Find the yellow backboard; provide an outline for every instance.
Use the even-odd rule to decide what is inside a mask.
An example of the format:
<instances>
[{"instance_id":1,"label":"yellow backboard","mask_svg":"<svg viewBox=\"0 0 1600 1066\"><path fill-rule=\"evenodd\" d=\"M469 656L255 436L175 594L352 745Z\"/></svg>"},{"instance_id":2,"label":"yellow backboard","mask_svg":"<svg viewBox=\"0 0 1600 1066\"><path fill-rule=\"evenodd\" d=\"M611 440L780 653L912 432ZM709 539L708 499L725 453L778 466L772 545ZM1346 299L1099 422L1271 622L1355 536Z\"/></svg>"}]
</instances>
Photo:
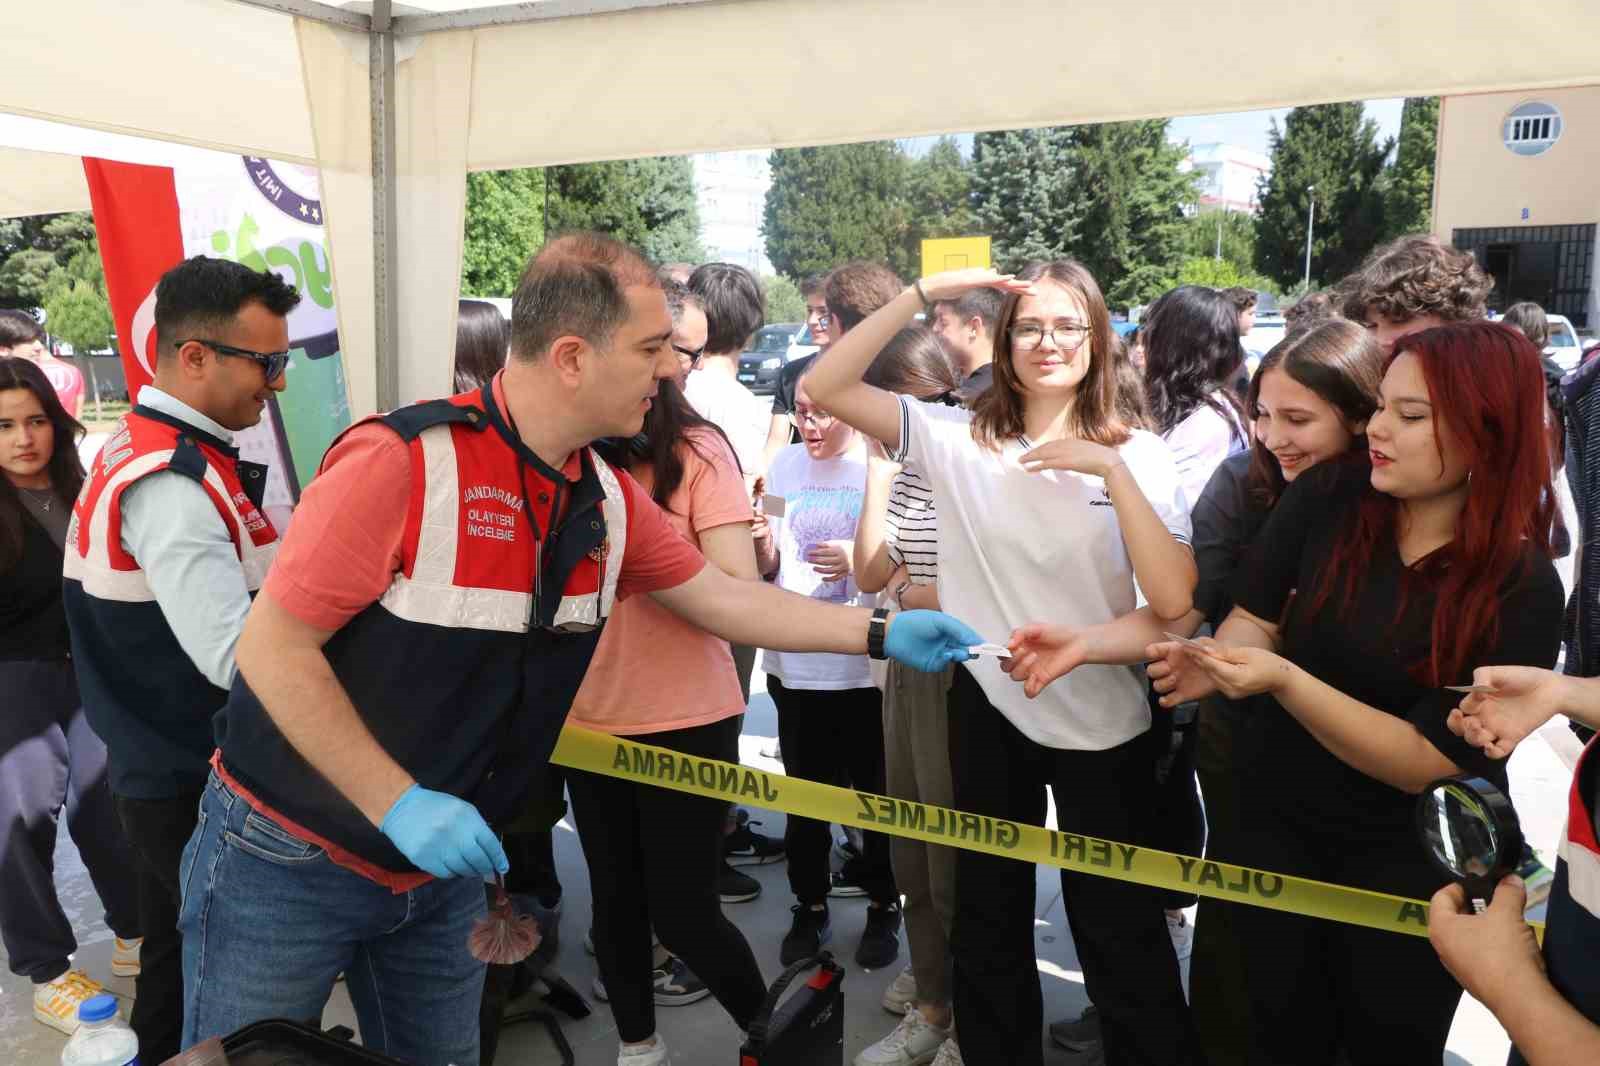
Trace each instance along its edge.
<instances>
[{"instance_id":1,"label":"yellow backboard","mask_svg":"<svg viewBox=\"0 0 1600 1066\"><path fill-rule=\"evenodd\" d=\"M991 237L984 236L954 238L926 239L921 242L921 274L926 276L948 270L991 266Z\"/></svg>"}]
</instances>

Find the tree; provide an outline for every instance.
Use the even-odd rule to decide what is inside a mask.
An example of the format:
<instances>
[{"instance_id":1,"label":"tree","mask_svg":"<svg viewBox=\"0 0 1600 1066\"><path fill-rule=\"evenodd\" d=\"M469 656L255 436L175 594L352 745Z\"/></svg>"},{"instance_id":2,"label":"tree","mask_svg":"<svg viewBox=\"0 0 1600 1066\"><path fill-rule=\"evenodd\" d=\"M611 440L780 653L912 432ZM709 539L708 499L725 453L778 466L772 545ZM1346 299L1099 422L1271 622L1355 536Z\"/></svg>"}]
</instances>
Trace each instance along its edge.
<instances>
[{"instance_id":1,"label":"tree","mask_svg":"<svg viewBox=\"0 0 1600 1066\"><path fill-rule=\"evenodd\" d=\"M1068 255L1078 246L1088 208L1076 168L1076 135L1071 127L1045 128L979 133L975 135L973 158L973 197L980 230L992 237L992 257L999 268L1011 270L1030 260L1053 259Z\"/></svg>"},{"instance_id":2,"label":"tree","mask_svg":"<svg viewBox=\"0 0 1600 1066\"><path fill-rule=\"evenodd\" d=\"M793 278L822 273L853 258L883 262L903 277L915 272L919 256L911 253L906 195L907 157L895 142L880 141L846 145L774 150L770 158L772 181L764 206L763 227L768 256L779 273Z\"/></svg>"},{"instance_id":3,"label":"tree","mask_svg":"<svg viewBox=\"0 0 1600 1066\"><path fill-rule=\"evenodd\" d=\"M803 322L806 317L806 305L799 287L794 281L780 275L760 278L766 297L766 324Z\"/></svg>"},{"instance_id":4,"label":"tree","mask_svg":"<svg viewBox=\"0 0 1600 1066\"><path fill-rule=\"evenodd\" d=\"M1404 103L1395 161L1386 178L1384 212L1385 239L1430 230L1431 212L1440 100L1436 97L1406 98Z\"/></svg>"},{"instance_id":5,"label":"tree","mask_svg":"<svg viewBox=\"0 0 1600 1066\"><path fill-rule=\"evenodd\" d=\"M544 241L543 223L545 175L542 169L529 168L468 174L461 288L463 295L510 297L527 263Z\"/></svg>"},{"instance_id":6,"label":"tree","mask_svg":"<svg viewBox=\"0 0 1600 1066\"><path fill-rule=\"evenodd\" d=\"M1094 274L1111 306L1130 306L1154 299L1173 285L1173 267L1179 259L1185 234L1184 208L1195 201L1197 173L1179 171L1188 149L1167 140L1167 119L1098 124L1078 128L1072 153L1080 194L1087 204L1075 246L1075 255Z\"/></svg>"},{"instance_id":7,"label":"tree","mask_svg":"<svg viewBox=\"0 0 1600 1066\"><path fill-rule=\"evenodd\" d=\"M704 254L699 239L699 215L695 192L692 160L687 157L657 157L554 167L545 175L550 184L550 233L583 228L606 233L639 249L655 262L698 261Z\"/></svg>"},{"instance_id":8,"label":"tree","mask_svg":"<svg viewBox=\"0 0 1600 1066\"><path fill-rule=\"evenodd\" d=\"M1260 182L1255 265L1259 271L1286 287L1301 283L1304 274L1310 186L1315 186L1315 224L1311 274L1316 285L1336 281L1352 271L1383 236L1383 204L1380 183L1385 159L1394 146L1392 138L1379 143L1376 122L1363 116L1363 104L1357 102L1294 108L1280 129L1275 119L1270 134L1272 173Z\"/></svg>"},{"instance_id":9,"label":"tree","mask_svg":"<svg viewBox=\"0 0 1600 1066\"><path fill-rule=\"evenodd\" d=\"M41 305L54 281L55 272L86 251L98 263L98 246L91 216L87 211L0 220L0 307L29 308Z\"/></svg>"},{"instance_id":10,"label":"tree","mask_svg":"<svg viewBox=\"0 0 1600 1066\"><path fill-rule=\"evenodd\" d=\"M1200 211L1186 218L1183 223L1179 253L1181 258L1216 258L1220 230L1221 258L1242 272L1255 273L1254 260L1256 236L1256 220L1251 214L1219 210Z\"/></svg>"},{"instance_id":11,"label":"tree","mask_svg":"<svg viewBox=\"0 0 1600 1066\"><path fill-rule=\"evenodd\" d=\"M1271 281L1251 270L1242 268L1228 259L1217 260L1212 255L1186 258L1180 265L1175 281L1176 285L1198 285L1218 289L1241 287L1276 293L1277 288Z\"/></svg>"},{"instance_id":12,"label":"tree","mask_svg":"<svg viewBox=\"0 0 1600 1066\"><path fill-rule=\"evenodd\" d=\"M109 304L104 295L91 281L73 278L55 288L45 301L46 327L52 335L72 345L75 352L84 354L108 348L114 327Z\"/></svg>"},{"instance_id":13,"label":"tree","mask_svg":"<svg viewBox=\"0 0 1600 1066\"><path fill-rule=\"evenodd\" d=\"M980 233L972 201L972 170L953 137L940 137L923 158L911 160L908 165L906 199L910 228L910 248L919 264L921 240L975 235Z\"/></svg>"}]
</instances>

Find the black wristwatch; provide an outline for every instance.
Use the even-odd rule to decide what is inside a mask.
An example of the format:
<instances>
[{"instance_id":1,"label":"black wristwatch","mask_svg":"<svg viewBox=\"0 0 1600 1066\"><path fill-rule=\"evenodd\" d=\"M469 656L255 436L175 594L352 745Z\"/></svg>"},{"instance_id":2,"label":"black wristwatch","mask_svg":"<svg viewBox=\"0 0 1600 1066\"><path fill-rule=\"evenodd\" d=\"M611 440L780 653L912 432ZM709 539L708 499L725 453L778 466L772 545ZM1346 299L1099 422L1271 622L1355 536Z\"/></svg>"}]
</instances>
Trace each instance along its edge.
<instances>
[{"instance_id":1,"label":"black wristwatch","mask_svg":"<svg viewBox=\"0 0 1600 1066\"><path fill-rule=\"evenodd\" d=\"M881 661L887 658L885 650L885 641L888 625L889 609L880 607L873 610L869 623L867 642L867 651L870 658Z\"/></svg>"}]
</instances>

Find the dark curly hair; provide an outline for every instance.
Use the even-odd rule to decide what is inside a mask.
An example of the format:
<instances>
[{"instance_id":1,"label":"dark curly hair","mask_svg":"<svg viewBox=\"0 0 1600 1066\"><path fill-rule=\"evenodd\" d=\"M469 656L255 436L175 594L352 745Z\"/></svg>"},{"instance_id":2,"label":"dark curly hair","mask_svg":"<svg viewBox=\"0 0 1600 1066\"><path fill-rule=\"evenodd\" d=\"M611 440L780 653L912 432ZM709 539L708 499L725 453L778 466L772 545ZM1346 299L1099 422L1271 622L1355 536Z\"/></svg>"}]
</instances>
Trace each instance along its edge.
<instances>
[{"instance_id":1,"label":"dark curly hair","mask_svg":"<svg viewBox=\"0 0 1600 1066\"><path fill-rule=\"evenodd\" d=\"M1462 321L1483 318L1487 311L1486 301L1494 281L1480 269L1473 255L1444 244L1429 233L1399 237L1373 251L1359 269L1343 285L1345 317L1364 325L1373 311L1400 322L1431 315L1446 321Z\"/></svg>"},{"instance_id":2,"label":"dark curly hair","mask_svg":"<svg viewBox=\"0 0 1600 1066\"><path fill-rule=\"evenodd\" d=\"M1339 310L1340 299L1337 295L1324 291L1313 291L1305 294L1284 310L1285 337L1295 336L1327 321L1342 317Z\"/></svg>"}]
</instances>

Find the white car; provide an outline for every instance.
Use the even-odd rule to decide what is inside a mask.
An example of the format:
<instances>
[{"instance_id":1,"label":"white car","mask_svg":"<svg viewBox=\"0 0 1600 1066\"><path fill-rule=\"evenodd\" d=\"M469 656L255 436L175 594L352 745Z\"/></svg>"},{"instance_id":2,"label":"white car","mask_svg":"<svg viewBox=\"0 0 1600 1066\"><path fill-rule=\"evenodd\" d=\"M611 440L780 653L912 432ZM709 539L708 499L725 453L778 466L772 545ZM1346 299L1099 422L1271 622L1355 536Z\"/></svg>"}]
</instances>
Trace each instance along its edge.
<instances>
[{"instance_id":1,"label":"white car","mask_svg":"<svg viewBox=\"0 0 1600 1066\"><path fill-rule=\"evenodd\" d=\"M1544 354L1552 359L1564 373L1569 373L1579 365L1583 351L1582 344L1573 326L1566 317L1559 315L1547 315L1548 331L1547 343L1544 349Z\"/></svg>"}]
</instances>

